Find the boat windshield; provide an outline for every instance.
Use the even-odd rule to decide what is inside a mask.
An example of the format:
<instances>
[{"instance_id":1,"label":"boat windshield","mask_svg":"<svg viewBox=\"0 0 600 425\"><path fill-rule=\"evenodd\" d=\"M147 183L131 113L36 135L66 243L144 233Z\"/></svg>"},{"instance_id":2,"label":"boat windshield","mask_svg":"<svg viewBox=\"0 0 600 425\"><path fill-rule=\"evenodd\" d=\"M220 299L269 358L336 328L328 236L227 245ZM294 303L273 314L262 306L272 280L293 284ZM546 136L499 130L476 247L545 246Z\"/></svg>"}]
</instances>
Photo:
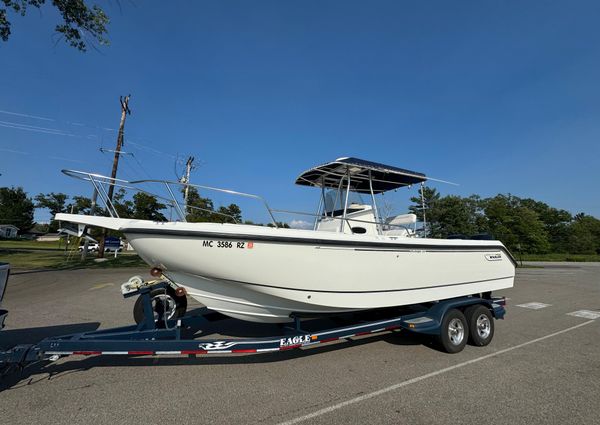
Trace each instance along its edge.
<instances>
[{"instance_id":1,"label":"boat windshield","mask_svg":"<svg viewBox=\"0 0 600 425\"><path fill-rule=\"evenodd\" d=\"M324 203L325 207L324 211L324 215L331 216L341 216L344 212L344 206L346 198L346 189L338 190L331 189L326 191L324 195ZM348 206L347 213L349 213L363 209L363 208L352 209L352 204L364 205L364 202L360 194L356 192L350 191L348 194Z\"/></svg>"}]
</instances>

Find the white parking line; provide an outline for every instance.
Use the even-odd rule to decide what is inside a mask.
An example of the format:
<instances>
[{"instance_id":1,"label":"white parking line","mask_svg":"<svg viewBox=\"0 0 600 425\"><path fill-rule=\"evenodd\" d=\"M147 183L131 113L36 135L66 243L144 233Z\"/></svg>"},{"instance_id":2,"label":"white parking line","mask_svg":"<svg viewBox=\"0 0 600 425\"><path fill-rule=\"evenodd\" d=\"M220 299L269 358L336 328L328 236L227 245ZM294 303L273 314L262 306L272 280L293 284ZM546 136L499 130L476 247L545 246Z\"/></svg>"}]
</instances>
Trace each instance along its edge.
<instances>
[{"instance_id":1,"label":"white parking line","mask_svg":"<svg viewBox=\"0 0 600 425\"><path fill-rule=\"evenodd\" d=\"M281 423L278 425L293 425L331 412L356 403L379 396L398 389L451 371L466 366L494 357L498 356L553 337L566 333L595 322L595 320L590 320L580 324L526 342L515 346L504 349L461 363L445 368L405 381L390 386L358 397L347 400L299 417Z\"/></svg>"},{"instance_id":2,"label":"white parking line","mask_svg":"<svg viewBox=\"0 0 600 425\"><path fill-rule=\"evenodd\" d=\"M600 318L600 311L582 310L578 310L578 311L567 313L567 315L594 320Z\"/></svg>"},{"instance_id":3,"label":"white parking line","mask_svg":"<svg viewBox=\"0 0 600 425\"><path fill-rule=\"evenodd\" d=\"M551 306L550 304L547 304L539 302L528 302L530 303L519 304L515 306L525 308L536 310L542 309Z\"/></svg>"}]
</instances>

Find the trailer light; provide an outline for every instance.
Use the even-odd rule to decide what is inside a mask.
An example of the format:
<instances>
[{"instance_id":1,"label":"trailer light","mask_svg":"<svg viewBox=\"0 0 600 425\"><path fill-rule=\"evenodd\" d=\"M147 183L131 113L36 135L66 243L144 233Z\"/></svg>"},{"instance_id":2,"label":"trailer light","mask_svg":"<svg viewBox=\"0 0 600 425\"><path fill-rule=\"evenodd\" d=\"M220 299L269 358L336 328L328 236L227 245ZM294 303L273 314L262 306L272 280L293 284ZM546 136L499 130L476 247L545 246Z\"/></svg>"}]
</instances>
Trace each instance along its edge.
<instances>
[{"instance_id":1,"label":"trailer light","mask_svg":"<svg viewBox=\"0 0 600 425\"><path fill-rule=\"evenodd\" d=\"M177 287L175 291L177 297L182 297L187 295L186 289L182 287Z\"/></svg>"},{"instance_id":2,"label":"trailer light","mask_svg":"<svg viewBox=\"0 0 600 425\"><path fill-rule=\"evenodd\" d=\"M411 323L409 324L409 328L415 328L415 325Z\"/></svg>"},{"instance_id":3,"label":"trailer light","mask_svg":"<svg viewBox=\"0 0 600 425\"><path fill-rule=\"evenodd\" d=\"M162 269L156 267L151 269L150 274L154 277L160 277L162 274Z\"/></svg>"},{"instance_id":4,"label":"trailer light","mask_svg":"<svg viewBox=\"0 0 600 425\"><path fill-rule=\"evenodd\" d=\"M317 340L318 336L316 335L312 335L311 338L312 341Z\"/></svg>"}]
</instances>

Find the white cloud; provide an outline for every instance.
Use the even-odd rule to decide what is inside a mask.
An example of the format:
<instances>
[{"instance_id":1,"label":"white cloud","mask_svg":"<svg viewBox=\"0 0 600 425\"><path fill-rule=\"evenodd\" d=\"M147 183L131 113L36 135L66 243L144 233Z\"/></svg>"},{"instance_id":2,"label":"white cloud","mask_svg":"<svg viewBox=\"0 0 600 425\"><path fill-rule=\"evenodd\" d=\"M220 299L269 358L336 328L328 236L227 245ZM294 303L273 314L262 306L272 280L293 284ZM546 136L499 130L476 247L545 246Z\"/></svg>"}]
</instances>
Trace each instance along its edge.
<instances>
[{"instance_id":1,"label":"white cloud","mask_svg":"<svg viewBox=\"0 0 600 425\"><path fill-rule=\"evenodd\" d=\"M303 220L292 220L289 224L290 227L296 229L312 229L314 224Z\"/></svg>"}]
</instances>

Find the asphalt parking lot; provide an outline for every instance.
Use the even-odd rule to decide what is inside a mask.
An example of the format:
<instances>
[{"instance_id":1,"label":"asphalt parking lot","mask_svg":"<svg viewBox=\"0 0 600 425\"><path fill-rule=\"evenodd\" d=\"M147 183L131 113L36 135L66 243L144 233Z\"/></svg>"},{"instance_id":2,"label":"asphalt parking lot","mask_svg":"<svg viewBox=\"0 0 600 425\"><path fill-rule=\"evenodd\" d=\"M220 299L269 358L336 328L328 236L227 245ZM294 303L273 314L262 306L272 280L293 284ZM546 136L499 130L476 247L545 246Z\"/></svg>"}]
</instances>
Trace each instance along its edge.
<instances>
[{"instance_id":1,"label":"asphalt parking lot","mask_svg":"<svg viewBox=\"0 0 600 425\"><path fill-rule=\"evenodd\" d=\"M518 270L515 288L497 293L509 298L506 320L496 322L496 334L490 346L480 348L468 346L462 353L451 355L438 351L421 338L400 332L301 350L260 355L229 357L163 357L73 356L54 363L30 367L19 377L12 375L0 381L0 424L51 424L208 423L212 424L283 423L331 424L366 423L389 424L475 423L530 424L600 423L600 318L593 319L593 312L600 312L600 263L554 264ZM12 274L3 306L10 311L5 329L0 334L0 346L5 347L24 342L35 342L43 337L132 323L131 312L134 300L122 300L118 285L134 274L146 275L146 270L59 271ZM278 332L276 328L227 320L222 325L232 333L261 335Z\"/></svg>"}]
</instances>

